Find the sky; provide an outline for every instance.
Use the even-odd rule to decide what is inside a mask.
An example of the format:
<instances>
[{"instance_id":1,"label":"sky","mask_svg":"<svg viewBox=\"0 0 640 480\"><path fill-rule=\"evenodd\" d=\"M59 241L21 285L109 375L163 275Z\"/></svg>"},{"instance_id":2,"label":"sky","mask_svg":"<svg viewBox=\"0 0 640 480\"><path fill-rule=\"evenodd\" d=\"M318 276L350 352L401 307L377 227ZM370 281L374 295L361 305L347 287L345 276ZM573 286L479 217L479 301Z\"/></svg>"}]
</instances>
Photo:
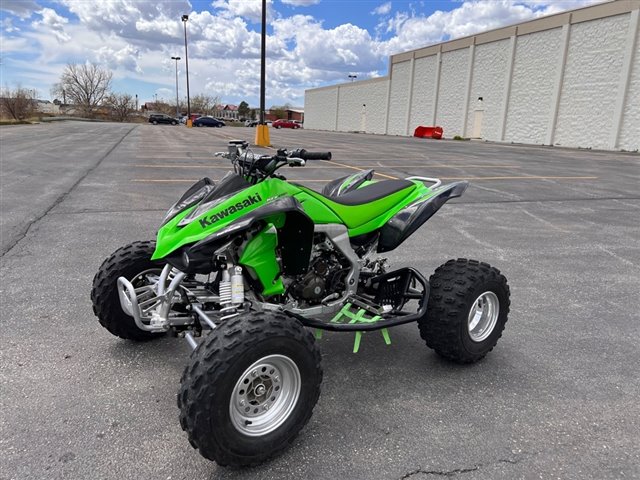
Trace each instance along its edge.
<instances>
[{"instance_id":1,"label":"sky","mask_svg":"<svg viewBox=\"0 0 640 480\"><path fill-rule=\"evenodd\" d=\"M181 99L186 98L186 80L183 14L189 14L187 26L190 93L217 96L224 103L237 104L244 100L254 107L259 105L261 0L174 0L0 0L0 86L8 88L22 87L34 90L38 98L53 100L50 91L67 64L91 62L113 71L112 91L137 95L141 104L157 98L176 103L176 65L178 70L178 92ZM602 0L446 0L390 1L290 0L267 0L266 106L282 105L303 106L305 89L349 81L348 75L356 75L358 80L386 75L389 55L595 3ZM171 56L181 56L181 61L171 60Z\"/></svg>"}]
</instances>

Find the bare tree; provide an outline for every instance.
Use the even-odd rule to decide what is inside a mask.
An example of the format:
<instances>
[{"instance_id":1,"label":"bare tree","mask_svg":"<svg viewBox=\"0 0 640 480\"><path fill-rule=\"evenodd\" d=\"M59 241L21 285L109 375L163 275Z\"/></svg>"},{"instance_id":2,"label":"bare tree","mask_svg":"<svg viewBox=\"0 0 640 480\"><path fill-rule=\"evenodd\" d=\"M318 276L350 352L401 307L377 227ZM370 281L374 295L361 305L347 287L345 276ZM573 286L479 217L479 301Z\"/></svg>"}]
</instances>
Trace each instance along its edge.
<instances>
[{"instance_id":1,"label":"bare tree","mask_svg":"<svg viewBox=\"0 0 640 480\"><path fill-rule=\"evenodd\" d=\"M63 96L67 102L73 103L82 109L86 115L91 116L100 105L108 94L110 88L112 76L112 72L101 67L95 64L88 63L83 65L68 64L62 74L59 84L55 85L52 91L58 96Z\"/></svg>"},{"instance_id":2,"label":"bare tree","mask_svg":"<svg viewBox=\"0 0 640 480\"><path fill-rule=\"evenodd\" d=\"M0 97L0 109L2 113L2 116L9 115L14 119L20 121L32 115L35 110L35 101L30 90L18 86L14 89L10 89L7 87L3 88Z\"/></svg>"},{"instance_id":3,"label":"bare tree","mask_svg":"<svg viewBox=\"0 0 640 480\"><path fill-rule=\"evenodd\" d=\"M129 94L117 93L113 93L104 98L104 104L109 107L110 107L112 116L117 120L121 122L128 120L132 112L135 108L134 98Z\"/></svg>"},{"instance_id":4,"label":"bare tree","mask_svg":"<svg viewBox=\"0 0 640 480\"><path fill-rule=\"evenodd\" d=\"M216 105L218 105L220 101L220 97L203 94L199 94L190 98L191 107L191 111L200 113L205 114L211 114L213 111Z\"/></svg>"}]
</instances>

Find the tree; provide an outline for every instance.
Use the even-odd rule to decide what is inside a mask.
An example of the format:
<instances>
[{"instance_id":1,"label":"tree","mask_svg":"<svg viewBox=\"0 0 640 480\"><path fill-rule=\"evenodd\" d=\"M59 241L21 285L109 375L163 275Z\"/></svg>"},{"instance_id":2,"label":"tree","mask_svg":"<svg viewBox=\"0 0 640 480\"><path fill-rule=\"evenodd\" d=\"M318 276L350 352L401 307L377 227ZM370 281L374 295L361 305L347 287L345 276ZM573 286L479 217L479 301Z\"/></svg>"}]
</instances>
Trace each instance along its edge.
<instances>
[{"instance_id":1,"label":"tree","mask_svg":"<svg viewBox=\"0 0 640 480\"><path fill-rule=\"evenodd\" d=\"M204 114L211 114L213 111L216 105L218 105L220 101L220 97L203 94L198 94L190 98L191 107L191 111Z\"/></svg>"},{"instance_id":2,"label":"tree","mask_svg":"<svg viewBox=\"0 0 640 480\"><path fill-rule=\"evenodd\" d=\"M243 101L239 104L238 109L238 116L241 118L245 118L249 117L251 113L251 109L249 107L248 103L244 101Z\"/></svg>"},{"instance_id":3,"label":"tree","mask_svg":"<svg viewBox=\"0 0 640 480\"><path fill-rule=\"evenodd\" d=\"M287 113L285 107L272 106L269 111L272 115L275 115L277 119L286 119L287 117Z\"/></svg>"},{"instance_id":4,"label":"tree","mask_svg":"<svg viewBox=\"0 0 640 480\"><path fill-rule=\"evenodd\" d=\"M35 101L30 90L18 86L13 90L5 87L1 92L0 107L3 116L6 114L10 115L13 119L20 121L32 115L35 110Z\"/></svg>"},{"instance_id":5,"label":"tree","mask_svg":"<svg viewBox=\"0 0 640 480\"><path fill-rule=\"evenodd\" d=\"M118 121L123 122L129 119L131 113L135 108L134 98L129 94L113 93L105 98L104 103L107 106L111 108L111 113Z\"/></svg>"},{"instance_id":6,"label":"tree","mask_svg":"<svg viewBox=\"0 0 640 480\"><path fill-rule=\"evenodd\" d=\"M87 63L82 65L68 64L65 68L60 79L60 83L56 84L52 90L58 96L63 96L67 102L72 103L76 105L83 110L86 115L91 116L100 105L108 94L111 84L112 76L112 72L97 65L91 63Z\"/></svg>"}]
</instances>

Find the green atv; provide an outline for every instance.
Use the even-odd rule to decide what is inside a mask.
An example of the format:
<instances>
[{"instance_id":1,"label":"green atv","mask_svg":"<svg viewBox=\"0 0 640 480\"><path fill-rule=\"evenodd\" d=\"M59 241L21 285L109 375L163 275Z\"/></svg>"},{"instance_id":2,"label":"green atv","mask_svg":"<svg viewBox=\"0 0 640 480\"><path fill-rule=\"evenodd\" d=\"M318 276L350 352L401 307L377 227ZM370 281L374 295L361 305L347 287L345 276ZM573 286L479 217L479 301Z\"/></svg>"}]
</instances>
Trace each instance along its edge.
<instances>
[{"instance_id":1,"label":"green atv","mask_svg":"<svg viewBox=\"0 0 640 480\"><path fill-rule=\"evenodd\" d=\"M507 320L510 293L505 277L486 263L466 259L450 260L438 268L429 280L410 266L389 272L386 260L374 256L397 248L451 198L460 197L468 186L467 181L442 185L438 179L420 177L374 182L372 169L329 182L321 193L294 183L276 173L283 166L300 167L310 160L331 160L331 153L278 150L275 156L253 154L244 141L233 141L221 156L230 159L235 169L216 184L206 177L196 183L169 209L154 241L135 242L117 250L102 265L94 278L91 296L95 313L106 330L121 338L142 341L170 333L186 339L193 350L182 378L178 399L181 426L201 455L222 465L238 466L255 465L283 451L308 421L319 396L322 377L321 358L315 339L325 330L355 333L354 352L359 349L362 332L379 330L389 344L389 327L417 321L421 337L441 356L462 364L480 360L496 345Z\"/></svg>"}]
</instances>

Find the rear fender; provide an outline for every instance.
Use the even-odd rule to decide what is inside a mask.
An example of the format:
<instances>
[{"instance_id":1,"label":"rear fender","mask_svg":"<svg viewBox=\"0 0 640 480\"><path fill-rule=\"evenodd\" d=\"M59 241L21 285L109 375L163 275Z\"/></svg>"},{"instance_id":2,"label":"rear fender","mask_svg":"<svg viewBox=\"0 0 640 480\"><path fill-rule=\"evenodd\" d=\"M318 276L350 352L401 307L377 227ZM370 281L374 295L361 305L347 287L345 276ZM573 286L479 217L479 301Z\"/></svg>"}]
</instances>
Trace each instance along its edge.
<instances>
[{"instance_id":1,"label":"rear fender","mask_svg":"<svg viewBox=\"0 0 640 480\"><path fill-rule=\"evenodd\" d=\"M464 181L460 181L438 187L432 191L432 195L419 199L400 211L389 220L380 230L380 236L378 242L377 252L380 253L390 251L396 248L422 225L450 199L461 196L468 186L468 182Z\"/></svg>"}]
</instances>

